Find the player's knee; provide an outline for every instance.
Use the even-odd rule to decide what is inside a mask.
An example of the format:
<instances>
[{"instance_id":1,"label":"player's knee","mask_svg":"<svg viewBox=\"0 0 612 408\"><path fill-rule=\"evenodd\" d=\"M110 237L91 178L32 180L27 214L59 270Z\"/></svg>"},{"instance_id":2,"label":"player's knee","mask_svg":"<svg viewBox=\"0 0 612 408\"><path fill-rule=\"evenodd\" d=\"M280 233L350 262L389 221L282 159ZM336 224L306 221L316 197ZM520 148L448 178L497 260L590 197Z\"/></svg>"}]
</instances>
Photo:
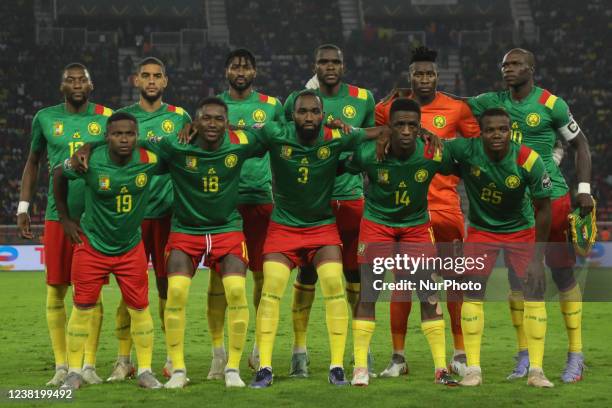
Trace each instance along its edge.
<instances>
[{"instance_id":1,"label":"player's knee","mask_svg":"<svg viewBox=\"0 0 612 408\"><path fill-rule=\"evenodd\" d=\"M520 279L517 276L514 270L510 267L509 269L508 267L508 279L510 287L512 291L521 291L522 289L522 283Z\"/></svg>"},{"instance_id":2,"label":"player's knee","mask_svg":"<svg viewBox=\"0 0 612 408\"><path fill-rule=\"evenodd\" d=\"M343 294L343 288L342 279L333 276L329 276L321 279L321 287L324 292L328 296L333 296L339 294Z\"/></svg>"},{"instance_id":3,"label":"player's knee","mask_svg":"<svg viewBox=\"0 0 612 408\"><path fill-rule=\"evenodd\" d=\"M177 303L182 303L186 302L188 292L187 289L181 286L171 284L168 288L168 300Z\"/></svg>"},{"instance_id":4,"label":"player's knee","mask_svg":"<svg viewBox=\"0 0 612 408\"><path fill-rule=\"evenodd\" d=\"M569 289L573 287L576 283L573 272L573 268L555 268L551 269L552 273L552 277L557 287L560 291L564 291Z\"/></svg>"},{"instance_id":5,"label":"player's knee","mask_svg":"<svg viewBox=\"0 0 612 408\"><path fill-rule=\"evenodd\" d=\"M314 268L314 267L310 266L306 266L300 267L297 276L296 280L300 283L306 285L315 285L318 277Z\"/></svg>"},{"instance_id":6,"label":"player's knee","mask_svg":"<svg viewBox=\"0 0 612 408\"><path fill-rule=\"evenodd\" d=\"M346 269L345 268L344 273L345 278L348 283L360 283L361 279L360 273L358 269Z\"/></svg>"},{"instance_id":7,"label":"player's knee","mask_svg":"<svg viewBox=\"0 0 612 408\"><path fill-rule=\"evenodd\" d=\"M235 285L231 287L226 289L226 296L228 304L238 304L246 302L246 294L245 287L241 285Z\"/></svg>"}]
</instances>

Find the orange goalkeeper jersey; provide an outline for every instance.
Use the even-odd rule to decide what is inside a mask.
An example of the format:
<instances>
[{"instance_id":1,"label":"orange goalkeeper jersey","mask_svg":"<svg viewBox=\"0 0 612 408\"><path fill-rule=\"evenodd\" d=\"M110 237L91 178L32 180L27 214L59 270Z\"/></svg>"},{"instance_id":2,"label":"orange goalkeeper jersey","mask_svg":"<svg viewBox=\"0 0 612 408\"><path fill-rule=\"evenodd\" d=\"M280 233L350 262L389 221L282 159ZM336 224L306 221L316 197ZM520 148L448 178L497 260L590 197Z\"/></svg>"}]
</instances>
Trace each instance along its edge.
<instances>
[{"instance_id":1,"label":"orange goalkeeper jersey","mask_svg":"<svg viewBox=\"0 0 612 408\"><path fill-rule=\"evenodd\" d=\"M459 134L465 137L477 137L480 133L479 125L467 104L462 101L454 99L440 92L436 92L436 96L432 102L421 107L421 125L426 129L444 139L450 139L455 137ZM460 203L456 188L460 178L453 176L445 176L437 174L431 182L428 194L428 210L455 210L460 212ZM388 123L391 104L397 97L397 93L378 103L375 108L375 116L376 126Z\"/></svg>"}]
</instances>

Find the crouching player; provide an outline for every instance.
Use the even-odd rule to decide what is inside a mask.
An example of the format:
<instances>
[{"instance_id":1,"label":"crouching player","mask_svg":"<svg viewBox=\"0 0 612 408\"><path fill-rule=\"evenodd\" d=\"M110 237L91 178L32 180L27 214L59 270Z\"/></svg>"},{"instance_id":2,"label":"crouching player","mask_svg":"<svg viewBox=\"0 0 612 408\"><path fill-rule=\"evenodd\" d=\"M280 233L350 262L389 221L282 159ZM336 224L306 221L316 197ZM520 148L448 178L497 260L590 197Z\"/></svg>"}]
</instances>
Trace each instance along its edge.
<instances>
[{"instance_id":1,"label":"crouching player","mask_svg":"<svg viewBox=\"0 0 612 408\"><path fill-rule=\"evenodd\" d=\"M154 376L151 370L153 343L153 322L148 306L148 286L147 263L141 238L140 225L144 217L144 211L150 195L149 182L153 176L164 171L155 154L145 149L135 149L138 131L136 118L126 113L115 113L108 118L106 138L107 144L96 148L92 153L87 171L82 174L75 172L76 158L72 161L68 160L54 170L54 194L60 220L66 234L76 246L72 262L72 282L74 293L74 307L67 327L67 342L69 373L61 388L78 389L84 382L81 372L85 342L89 332L89 324L102 286L108 283L108 274L114 273L131 318L131 334L135 344L138 361L138 384L145 388L160 388L161 384ZM67 179L85 179L85 210L80 226L68 217L67 204Z\"/></svg>"}]
</instances>

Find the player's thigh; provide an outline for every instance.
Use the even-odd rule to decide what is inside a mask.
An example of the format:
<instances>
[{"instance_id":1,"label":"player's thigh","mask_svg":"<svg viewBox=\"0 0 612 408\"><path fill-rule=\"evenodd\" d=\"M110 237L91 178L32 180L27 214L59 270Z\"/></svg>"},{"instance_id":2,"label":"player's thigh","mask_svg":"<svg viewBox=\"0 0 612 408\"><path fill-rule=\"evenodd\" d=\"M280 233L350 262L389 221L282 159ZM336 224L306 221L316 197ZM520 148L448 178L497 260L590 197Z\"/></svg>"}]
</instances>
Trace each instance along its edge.
<instances>
[{"instance_id":1,"label":"player's thigh","mask_svg":"<svg viewBox=\"0 0 612 408\"><path fill-rule=\"evenodd\" d=\"M228 254L228 255L224 257L220 263L219 272L222 277L233 275L246 276L246 264L244 261L244 259L232 254Z\"/></svg>"},{"instance_id":2,"label":"player's thigh","mask_svg":"<svg viewBox=\"0 0 612 408\"><path fill-rule=\"evenodd\" d=\"M318 266L326 262L336 262L341 263L342 259L342 252L340 246L336 245L327 245L318 249L315 254L312 260L314 265Z\"/></svg>"},{"instance_id":3,"label":"player's thigh","mask_svg":"<svg viewBox=\"0 0 612 408\"><path fill-rule=\"evenodd\" d=\"M74 248L70 240L65 234L63 228L59 222L55 221L45 221L45 226L43 238L43 245L45 253L45 267L46 281L48 285L68 285L71 281L71 267L73 256Z\"/></svg>"},{"instance_id":4,"label":"player's thigh","mask_svg":"<svg viewBox=\"0 0 612 408\"><path fill-rule=\"evenodd\" d=\"M91 248L86 241L83 244L76 247L73 259L72 267L73 271L72 276L73 295L74 303L81 307L90 307L96 304L103 285L108 284L108 276L114 263L112 257L107 257Z\"/></svg>"},{"instance_id":5,"label":"player's thigh","mask_svg":"<svg viewBox=\"0 0 612 408\"><path fill-rule=\"evenodd\" d=\"M196 265L194 265L194 261L193 257L192 257L181 250L175 249L170 249L167 255L167 272L168 276L176 274L181 274L191 276L195 273Z\"/></svg>"},{"instance_id":6,"label":"player's thigh","mask_svg":"<svg viewBox=\"0 0 612 408\"><path fill-rule=\"evenodd\" d=\"M148 284L147 261L144 249L144 245L141 243L136 247L124 254L116 258L116 265L112 268L115 275L121 291L123 299L128 306L134 309L141 310L148 306Z\"/></svg>"}]
</instances>

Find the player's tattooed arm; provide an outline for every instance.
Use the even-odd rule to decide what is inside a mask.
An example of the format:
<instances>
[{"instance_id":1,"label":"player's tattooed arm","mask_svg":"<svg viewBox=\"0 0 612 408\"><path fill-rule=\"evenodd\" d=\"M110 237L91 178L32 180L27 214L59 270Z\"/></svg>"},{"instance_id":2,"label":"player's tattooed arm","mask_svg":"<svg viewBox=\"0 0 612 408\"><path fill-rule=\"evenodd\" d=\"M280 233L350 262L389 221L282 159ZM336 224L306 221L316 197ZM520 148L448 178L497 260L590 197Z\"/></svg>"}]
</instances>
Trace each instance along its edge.
<instances>
[{"instance_id":1,"label":"player's tattooed arm","mask_svg":"<svg viewBox=\"0 0 612 408\"><path fill-rule=\"evenodd\" d=\"M69 238L73 244L78 244L82 243L80 236L82 231L78 223L70 218L68 212L67 198L68 186L68 181L63 172L63 166L59 164L53 171L53 182L54 196L59 219L65 233Z\"/></svg>"},{"instance_id":2,"label":"player's tattooed arm","mask_svg":"<svg viewBox=\"0 0 612 408\"><path fill-rule=\"evenodd\" d=\"M37 151L31 150L27 159L24 169L22 178L20 196L19 200L20 202L17 213L17 225L18 225L21 237L27 239L33 239L34 237L30 227L30 218L28 212L29 203L31 202L35 193L38 176L39 175L40 163L44 153L44 151ZM24 208L22 203L27 203Z\"/></svg>"},{"instance_id":3,"label":"player's tattooed arm","mask_svg":"<svg viewBox=\"0 0 612 408\"><path fill-rule=\"evenodd\" d=\"M527 268L526 275L526 279L524 283L524 294L526 300L543 300L545 288L544 259L545 245L549 235L552 216L550 197L533 199L535 214L536 247L534 256Z\"/></svg>"}]
</instances>

